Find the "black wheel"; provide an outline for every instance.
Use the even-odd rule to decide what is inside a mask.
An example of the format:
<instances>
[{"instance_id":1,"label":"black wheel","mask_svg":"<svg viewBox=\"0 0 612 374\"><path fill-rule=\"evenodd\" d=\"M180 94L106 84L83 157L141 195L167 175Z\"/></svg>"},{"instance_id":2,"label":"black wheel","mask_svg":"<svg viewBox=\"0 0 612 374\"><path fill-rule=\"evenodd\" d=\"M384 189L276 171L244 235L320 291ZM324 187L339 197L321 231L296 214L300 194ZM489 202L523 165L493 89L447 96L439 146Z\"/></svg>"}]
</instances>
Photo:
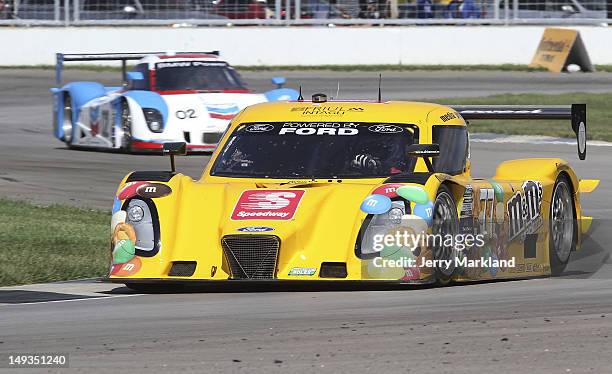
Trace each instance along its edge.
<instances>
[{"instance_id":1,"label":"black wheel","mask_svg":"<svg viewBox=\"0 0 612 374\"><path fill-rule=\"evenodd\" d=\"M66 94L64 98L63 107L63 120L61 124L63 133L62 139L69 147L72 143L73 134L72 111L72 105L70 96Z\"/></svg>"},{"instance_id":2,"label":"black wheel","mask_svg":"<svg viewBox=\"0 0 612 374\"><path fill-rule=\"evenodd\" d=\"M553 190L552 201L550 206L549 225L550 230L549 241L549 256L552 276L557 276L562 274L569 260L571 251L575 249L574 205L573 202L571 184L566 176L560 175L557 179Z\"/></svg>"},{"instance_id":3,"label":"black wheel","mask_svg":"<svg viewBox=\"0 0 612 374\"><path fill-rule=\"evenodd\" d=\"M443 240L434 240L433 255L434 260L450 260L450 266L436 266L435 270L437 282L442 285L448 284L451 280L456 267L455 260L457 256L457 251L453 245L444 245L448 241L443 239L451 235L454 239L458 233L459 222L457 212L456 203L449 188L445 185L441 185L438 191L434 205L432 232L435 235L439 235Z\"/></svg>"},{"instance_id":4,"label":"black wheel","mask_svg":"<svg viewBox=\"0 0 612 374\"><path fill-rule=\"evenodd\" d=\"M121 107L121 142L120 147L122 151L128 152L132 152L132 150L131 119L128 103L125 101L123 101Z\"/></svg>"}]
</instances>

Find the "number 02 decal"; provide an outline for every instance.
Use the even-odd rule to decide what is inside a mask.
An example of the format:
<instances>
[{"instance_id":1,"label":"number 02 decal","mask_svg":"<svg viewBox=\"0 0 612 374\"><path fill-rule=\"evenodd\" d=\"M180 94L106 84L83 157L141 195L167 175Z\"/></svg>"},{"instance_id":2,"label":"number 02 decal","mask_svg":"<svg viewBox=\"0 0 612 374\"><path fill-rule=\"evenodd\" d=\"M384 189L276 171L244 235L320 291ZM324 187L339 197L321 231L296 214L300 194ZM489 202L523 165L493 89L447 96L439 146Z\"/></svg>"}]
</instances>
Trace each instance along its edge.
<instances>
[{"instance_id":1,"label":"number 02 decal","mask_svg":"<svg viewBox=\"0 0 612 374\"><path fill-rule=\"evenodd\" d=\"M187 109L185 110L177 110L175 114L178 119L197 118L196 114L195 109Z\"/></svg>"}]
</instances>

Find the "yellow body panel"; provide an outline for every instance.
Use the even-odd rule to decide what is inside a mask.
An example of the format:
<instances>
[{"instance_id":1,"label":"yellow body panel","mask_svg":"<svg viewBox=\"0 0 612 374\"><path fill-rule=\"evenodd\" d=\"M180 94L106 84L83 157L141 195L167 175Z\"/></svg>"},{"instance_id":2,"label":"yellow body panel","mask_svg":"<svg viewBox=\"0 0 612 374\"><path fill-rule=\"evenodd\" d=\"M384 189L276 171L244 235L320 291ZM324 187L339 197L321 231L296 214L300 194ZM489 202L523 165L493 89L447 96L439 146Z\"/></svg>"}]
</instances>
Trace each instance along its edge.
<instances>
[{"instance_id":1,"label":"yellow body panel","mask_svg":"<svg viewBox=\"0 0 612 374\"><path fill-rule=\"evenodd\" d=\"M400 280L402 274L390 273L369 273L367 260L358 258L355 253L355 244L366 215L360 208L361 202L384 182L385 178L330 180L243 178L211 177L210 170L233 131L244 123L257 122L363 122L415 124L419 130L419 143L432 143L432 125L467 126L462 117L453 109L437 104L405 102L329 102L320 104L308 102L276 102L255 105L244 110L235 117L198 181L181 174L176 175L167 182L153 182L168 185L173 193L153 199L158 211L161 242L159 253L152 257L141 257L141 267L137 272L121 276L110 274L111 281L175 279L206 280L227 280L232 276L221 245L222 238L226 235L240 234L237 229L247 226L261 226L273 228L269 233L278 236L282 244L279 252L275 278L279 280L322 280L319 273L323 262L346 263L347 278L325 278L325 280ZM565 173L573 184L577 219L581 217L579 193L594 189L593 183L584 181L580 185L572 169L562 159L527 159L503 162L498 168L495 176L488 180L473 180L469 174L469 164L461 174L452 176L439 173L432 174L422 186L431 201L435 200L438 190L443 183L450 188L460 213L467 185L474 191L502 189L501 193L492 199L491 206L480 201L477 214L502 217L503 213L497 212L519 191L525 180L539 181L542 187L542 217L547 220L553 185L559 173ZM238 199L245 190L272 190L303 191L303 196L293 218L289 220L232 220L231 216ZM490 238L489 255L493 253L516 256L519 268L464 272L455 276L456 281L549 274L548 257L548 231L544 226L536 242L537 250L534 257L524 258L524 244L513 243L505 248L495 248L500 237ZM168 275L172 263L178 261L195 261L197 265L194 275L186 277ZM293 268L317 269L312 275L288 275ZM415 282L431 281L430 273L425 270ZM415 172L427 172L425 163L419 159ZM117 195L126 187L125 178L118 188ZM402 185L419 185L407 182Z\"/></svg>"}]
</instances>

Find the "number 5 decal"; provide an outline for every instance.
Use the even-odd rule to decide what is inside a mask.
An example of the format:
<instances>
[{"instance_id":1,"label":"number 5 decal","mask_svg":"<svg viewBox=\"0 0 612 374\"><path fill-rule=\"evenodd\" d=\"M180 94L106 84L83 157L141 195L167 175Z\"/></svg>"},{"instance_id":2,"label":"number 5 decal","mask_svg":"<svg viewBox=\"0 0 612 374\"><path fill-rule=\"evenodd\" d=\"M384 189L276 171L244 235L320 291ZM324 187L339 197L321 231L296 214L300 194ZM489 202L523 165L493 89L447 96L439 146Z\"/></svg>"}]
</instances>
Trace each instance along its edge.
<instances>
[{"instance_id":1,"label":"number 5 decal","mask_svg":"<svg viewBox=\"0 0 612 374\"><path fill-rule=\"evenodd\" d=\"M184 119L191 118L189 119L197 118L196 113L194 109L188 109L184 110L177 110L175 114L178 119Z\"/></svg>"}]
</instances>

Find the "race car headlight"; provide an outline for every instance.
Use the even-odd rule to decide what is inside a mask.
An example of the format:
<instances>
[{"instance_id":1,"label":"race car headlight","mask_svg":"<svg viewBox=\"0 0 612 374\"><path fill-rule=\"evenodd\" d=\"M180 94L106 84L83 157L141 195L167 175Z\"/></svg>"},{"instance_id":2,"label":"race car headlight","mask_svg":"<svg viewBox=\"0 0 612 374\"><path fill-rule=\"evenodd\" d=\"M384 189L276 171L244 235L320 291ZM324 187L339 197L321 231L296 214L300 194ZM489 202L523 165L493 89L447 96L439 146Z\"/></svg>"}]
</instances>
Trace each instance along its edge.
<instances>
[{"instance_id":1,"label":"race car headlight","mask_svg":"<svg viewBox=\"0 0 612 374\"><path fill-rule=\"evenodd\" d=\"M401 223L402 216L407 212L403 201L393 201L391 209L386 213L382 214L372 215L370 219L366 219L363 224L361 238L360 242L357 243L358 255L374 255L379 253L384 246L382 244L380 238L385 235L391 234L393 230L398 228Z\"/></svg>"},{"instance_id":2,"label":"race car headlight","mask_svg":"<svg viewBox=\"0 0 612 374\"><path fill-rule=\"evenodd\" d=\"M134 229L136 236L136 241L135 245L138 255L145 256L152 256L156 254L159 248L159 226L156 209L153 202L135 198L130 200L124 209L127 213L126 223L130 224Z\"/></svg>"},{"instance_id":3,"label":"race car headlight","mask_svg":"<svg viewBox=\"0 0 612 374\"><path fill-rule=\"evenodd\" d=\"M161 133L163 130L163 118L161 114L157 109L149 108L144 108L143 111L148 128L153 132L157 133Z\"/></svg>"},{"instance_id":4,"label":"race car headlight","mask_svg":"<svg viewBox=\"0 0 612 374\"><path fill-rule=\"evenodd\" d=\"M144 212L143 208L138 205L134 204L129 207L127 212L127 216L130 221L134 223L139 222L144 218Z\"/></svg>"},{"instance_id":5,"label":"race car headlight","mask_svg":"<svg viewBox=\"0 0 612 374\"><path fill-rule=\"evenodd\" d=\"M396 225L401 223L402 216L405 214L404 208L396 206L391 208L387 214L388 214L388 219L392 222L390 223L396 224Z\"/></svg>"}]
</instances>

